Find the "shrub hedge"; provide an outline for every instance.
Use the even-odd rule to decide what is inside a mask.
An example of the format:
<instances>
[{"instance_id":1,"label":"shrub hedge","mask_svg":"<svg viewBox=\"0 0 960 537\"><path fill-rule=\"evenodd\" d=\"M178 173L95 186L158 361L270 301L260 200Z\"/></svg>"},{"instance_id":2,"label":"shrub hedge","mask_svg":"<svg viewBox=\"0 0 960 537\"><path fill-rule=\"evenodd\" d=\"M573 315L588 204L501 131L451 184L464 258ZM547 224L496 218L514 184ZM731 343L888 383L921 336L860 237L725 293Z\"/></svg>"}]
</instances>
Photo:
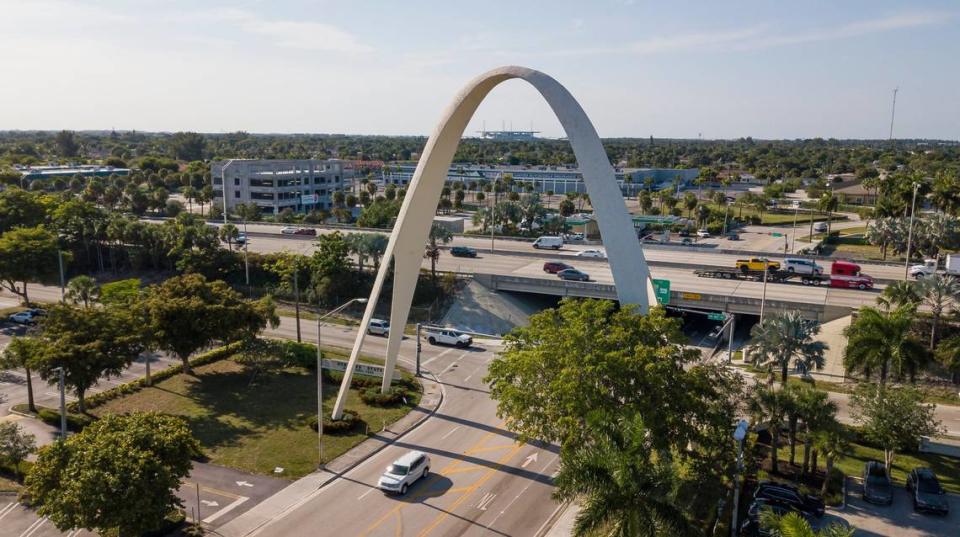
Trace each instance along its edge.
<instances>
[{"instance_id":1,"label":"shrub hedge","mask_svg":"<svg viewBox=\"0 0 960 537\"><path fill-rule=\"evenodd\" d=\"M381 393L379 387L363 389L360 393L360 399L366 404L374 406L395 406L403 403L404 399L407 395L407 391L400 386L391 388L387 393Z\"/></svg>"},{"instance_id":2,"label":"shrub hedge","mask_svg":"<svg viewBox=\"0 0 960 537\"><path fill-rule=\"evenodd\" d=\"M135 393L147 386L145 377L116 386L108 390L87 396L85 402L88 410L96 407L121 396ZM196 356L189 360L191 367L197 367L218 361L233 355L239 350L242 342L235 342L211 350ZM183 364L177 364L151 374L152 383L156 383L181 373L183 369ZM68 412L74 412L78 411L78 403L73 402L68 404Z\"/></svg>"},{"instance_id":3,"label":"shrub hedge","mask_svg":"<svg viewBox=\"0 0 960 537\"><path fill-rule=\"evenodd\" d=\"M329 415L324 415L323 420L324 434L343 434L351 432L358 428L363 422L359 414L355 411L345 410L340 420L332 420ZM314 431L318 430L318 424L316 416L311 416L308 420L309 425Z\"/></svg>"},{"instance_id":4,"label":"shrub hedge","mask_svg":"<svg viewBox=\"0 0 960 537\"><path fill-rule=\"evenodd\" d=\"M92 417L72 412L68 404L67 421L67 426L69 431L78 432L93 421ZM37 413L35 414L40 420L49 425L59 428L61 419L59 410L52 408L37 405ZM26 403L15 405L11 408L15 411L25 414L33 414Z\"/></svg>"}]
</instances>

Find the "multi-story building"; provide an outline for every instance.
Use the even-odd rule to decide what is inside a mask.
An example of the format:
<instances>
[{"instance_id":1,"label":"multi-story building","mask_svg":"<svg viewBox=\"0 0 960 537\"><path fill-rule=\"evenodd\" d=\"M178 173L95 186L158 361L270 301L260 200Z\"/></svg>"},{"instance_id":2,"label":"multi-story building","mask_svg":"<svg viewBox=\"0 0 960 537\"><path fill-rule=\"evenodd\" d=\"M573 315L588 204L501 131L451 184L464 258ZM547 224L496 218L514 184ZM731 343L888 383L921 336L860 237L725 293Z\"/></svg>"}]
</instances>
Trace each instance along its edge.
<instances>
[{"instance_id":1,"label":"multi-story building","mask_svg":"<svg viewBox=\"0 0 960 537\"><path fill-rule=\"evenodd\" d=\"M576 167L554 166L509 166L463 165L453 164L448 172L447 181L477 182L486 181L491 182L509 175L516 182L524 182L532 185L535 191L540 192L552 191L561 195L570 192L586 192L581 173ZM682 185L687 185L699 175L699 169L616 168L614 173L625 195L634 195L645 187L645 180L651 179L653 188L660 188L671 183L679 177ZM384 184L407 185L411 179L416 167L414 164L395 164L384 166L382 178Z\"/></svg>"},{"instance_id":2,"label":"multi-story building","mask_svg":"<svg viewBox=\"0 0 960 537\"><path fill-rule=\"evenodd\" d=\"M87 165L72 165L58 166L39 166L17 167L16 169L25 180L42 179L67 178L71 178L75 176L86 177L108 177L112 175L122 176L129 175L130 170L126 168L118 168L111 166Z\"/></svg>"},{"instance_id":3,"label":"multi-story building","mask_svg":"<svg viewBox=\"0 0 960 537\"><path fill-rule=\"evenodd\" d=\"M236 159L211 162L211 174L216 198L220 198L226 182L226 205L230 208L242 203L255 202L265 213L277 214L287 208L300 212L323 209L328 211L333 205L333 193L350 187L352 176L352 167L338 159L320 160L257 160Z\"/></svg>"}]
</instances>

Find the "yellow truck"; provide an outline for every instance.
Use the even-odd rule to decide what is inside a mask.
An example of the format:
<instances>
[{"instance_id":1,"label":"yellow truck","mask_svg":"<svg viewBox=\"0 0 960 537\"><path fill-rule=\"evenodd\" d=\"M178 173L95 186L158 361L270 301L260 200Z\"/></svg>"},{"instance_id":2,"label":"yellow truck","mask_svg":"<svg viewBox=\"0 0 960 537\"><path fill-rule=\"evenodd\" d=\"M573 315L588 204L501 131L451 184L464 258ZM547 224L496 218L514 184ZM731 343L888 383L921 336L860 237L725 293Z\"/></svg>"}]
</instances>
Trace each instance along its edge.
<instances>
[{"instance_id":1,"label":"yellow truck","mask_svg":"<svg viewBox=\"0 0 960 537\"><path fill-rule=\"evenodd\" d=\"M736 260L736 268L742 272L758 272L766 270L773 271L779 271L782 265L778 262L754 257L754 258Z\"/></svg>"}]
</instances>

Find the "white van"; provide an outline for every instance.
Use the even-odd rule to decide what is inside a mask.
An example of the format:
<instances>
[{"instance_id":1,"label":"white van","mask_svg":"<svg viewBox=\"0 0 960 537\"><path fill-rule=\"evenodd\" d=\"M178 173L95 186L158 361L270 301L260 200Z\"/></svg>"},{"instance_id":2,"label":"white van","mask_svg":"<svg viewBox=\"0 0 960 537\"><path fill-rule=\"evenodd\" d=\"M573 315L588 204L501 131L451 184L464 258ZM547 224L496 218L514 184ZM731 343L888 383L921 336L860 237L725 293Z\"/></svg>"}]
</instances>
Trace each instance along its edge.
<instances>
[{"instance_id":1,"label":"white van","mask_svg":"<svg viewBox=\"0 0 960 537\"><path fill-rule=\"evenodd\" d=\"M823 222L816 222L813 226L813 230L816 232L820 232L820 233L828 231L828 227L827 223Z\"/></svg>"},{"instance_id":2,"label":"white van","mask_svg":"<svg viewBox=\"0 0 960 537\"><path fill-rule=\"evenodd\" d=\"M823 267L811 260L799 258L785 258L783 268L787 271L793 273L806 275L821 274L823 273Z\"/></svg>"},{"instance_id":3,"label":"white van","mask_svg":"<svg viewBox=\"0 0 960 537\"><path fill-rule=\"evenodd\" d=\"M533 241L533 247L537 249L550 249L559 250L564 244L563 238L558 236L542 236Z\"/></svg>"}]
</instances>

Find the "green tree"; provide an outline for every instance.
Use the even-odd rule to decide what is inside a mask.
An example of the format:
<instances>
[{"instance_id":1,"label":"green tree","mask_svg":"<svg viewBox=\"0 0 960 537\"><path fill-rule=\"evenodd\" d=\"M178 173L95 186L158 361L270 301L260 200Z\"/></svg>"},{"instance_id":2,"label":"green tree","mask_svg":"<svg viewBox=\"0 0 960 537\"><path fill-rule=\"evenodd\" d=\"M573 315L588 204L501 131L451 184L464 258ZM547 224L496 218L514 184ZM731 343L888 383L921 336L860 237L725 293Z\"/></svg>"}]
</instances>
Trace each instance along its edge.
<instances>
[{"instance_id":1,"label":"green tree","mask_svg":"<svg viewBox=\"0 0 960 537\"><path fill-rule=\"evenodd\" d=\"M567 217L575 213L575 205L571 200L567 199L562 199L559 204L559 211L562 216Z\"/></svg>"},{"instance_id":2,"label":"green tree","mask_svg":"<svg viewBox=\"0 0 960 537\"><path fill-rule=\"evenodd\" d=\"M320 303L329 305L338 303L339 298L354 287L349 277L350 271L349 246L343 234L338 231L329 234L320 235L315 243L317 247L312 256L311 261L313 268L312 280L315 295Z\"/></svg>"},{"instance_id":3,"label":"green tree","mask_svg":"<svg viewBox=\"0 0 960 537\"><path fill-rule=\"evenodd\" d=\"M239 236L239 230L233 223L228 223L219 227L218 233L220 240L227 243L228 249L232 251L233 244Z\"/></svg>"},{"instance_id":4,"label":"green tree","mask_svg":"<svg viewBox=\"0 0 960 537\"><path fill-rule=\"evenodd\" d=\"M302 341L300 308L301 302L301 282L307 285L309 276L309 264L304 255L282 252L264 265L266 269L278 276L281 289L294 296L297 341Z\"/></svg>"},{"instance_id":5,"label":"green tree","mask_svg":"<svg viewBox=\"0 0 960 537\"><path fill-rule=\"evenodd\" d=\"M79 146L72 131L62 130L55 137L55 143L59 155L63 157L74 157L78 155L80 146Z\"/></svg>"},{"instance_id":6,"label":"green tree","mask_svg":"<svg viewBox=\"0 0 960 537\"><path fill-rule=\"evenodd\" d=\"M74 390L77 396L80 411L85 413L85 393L103 377L117 377L145 350L145 343L135 321L130 313L122 308L79 308L67 305L56 305L49 308L43 327L41 338L43 342L42 351L35 360L35 366L42 379L53 385L59 378L58 368L63 368L65 384Z\"/></svg>"},{"instance_id":7,"label":"green tree","mask_svg":"<svg viewBox=\"0 0 960 537\"><path fill-rule=\"evenodd\" d=\"M811 454L814 446L815 437L818 432L835 426L838 407L836 403L829 400L828 392L805 385L791 385L787 387L793 392L794 404L800 419L803 424L804 444L802 471L804 475L810 471ZM794 449L791 443L791 464L794 463Z\"/></svg>"},{"instance_id":8,"label":"green tree","mask_svg":"<svg viewBox=\"0 0 960 537\"><path fill-rule=\"evenodd\" d=\"M960 300L960 281L951 275L935 274L921 280L919 290L925 304L930 307L932 315L931 330L928 349L932 352L937 344L939 327L945 308L955 301Z\"/></svg>"},{"instance_id":9,"label":"green tree","mask_svg":"<svg viewBox=\"0 0 960 537\"><path fill-rule=\"evenodd\" d=\"M771 466L773 474L778 473L780 437L784 421L793 403L791 396L787 391L771 387L765 387L756 383L747 404L748 409L753 418L753 423L766 423L771 437L771 446L770 450Z\"/></svg>"},{"instance_id":10,"label":"green tree","mask_svg":"<svg viewBox=\"0 0 960 537\"><path fill-rule=\"evenodd\" d=\"M880 383L885 384L891 365L898 379L902 379L905 369L913 377L918 369L927 363L930 358L929 351L924 345L912 332L913 322L916 312L916 306L907 305L888 312L868 307L861 308L856 318L845 330L847 345L844 352L844 366L847 371L861 371L868 380L874 371L878 371Z\"/></svg>"},{"instance_id":11,"label":"green tree","mask_svg":"<svg viewBox=\"0 0 960 537\"><path fill-rule=\"evenodd\" d=\"M827 214L827 235L829 236L832 231L832 220L833 212L836 211L839 205L839 198L835 196L832 190L828 190L822 194L817 203L819 212L820 211Z\"/></svg>"},{"instance_id":12,"label":"green tree","mask_svg":"<svg viewBox=\"0 0 960 537\"><path fill-rule=\"evenodd\" d=\"M66 286L65 298L75 304L82 304L84 308L89 308L99 299L100 289L95 279L89 276L81 275L71 279Z\"/></svg>"},{"instance_id":13,"label":"green tree","mask_svg":"<svg viewBox=\"0 0 960 537\"><path fill-rule=\"evenodd\" d=\"M913 449L919 444L921 436L933 436L942 432L941 424L935 417L936 405L923 403L923 394L915 388L907 386L897 387L869 384L861 384L851 398L851 416L861 427L861 433L864 437L882 448L884 452L884 460L888 474L891 470L896 452Z\"/></svg>"},{"instance_id":14,"label":"green tree","mask_svg":"<svg viewBox=\"0 0 960 537\"><path fill-rule=\"evenodd\" d=\"M197 133L189 132L177 132L171 136L169 142L170 152L174 158L181 160L192 161L200 161L203 157L203 153L206 143L203 136Z\"/></svg>"},{"instance_id":15,"label":"green tree","mask_svg":"<svg viewBox=\"0 0 960 537\"><path fill-rule=\"evenodd\" d=\"M57 237L42 227L19 228L8 231L0 235L0 285L22 298L23 304L29 304L27 282L40 282L53 277L58 272L58 250Z\"/></svg>"},{"instance_id":16,"label":"green tree","mask_svg":"<svg viewBox=\"0 0 960 537\"><path fill-rule=\"evenodd\" d=\"M173 353L182 361L185 373L193 374L188 359L194 352L217 341L227 342L246 339L256 336L268 325L277 326L279 322L272 301L264 300L257 302L248 301L222 281L209 281L200 274L185 274L167 280L160 284L150 287L142 304L147 316L148 329L156 346L160 349Z\"/></svg>"},{"instance_id":17,"label":"green tree","mask_svg":"<svg viewBox=\"0 0 960 537\"><path fill-rule=\"evenodd\" d=\"M158 528L169 513L183 505L175 493L192 467L191 457L199 453L200 447L182 418L150 413L136 413L129 415L107 415L64 442L56 443L41 449L37 461L25 482L25 493L36 504L39 515L48 517L61 532L76 528L94 529L101 533L115 531L119 537L133 537Z\"/></svg>"},{"instance_id":18,"label":"green tree","mask_svg":"<svg viewBox=\"0 0 960 537\"><path fill-rule=\"evenodd\" d=\"M436 266L440 256L440 250L439 243L447 244L453 239L452 233L445 227L437 223L433 223L429 235L428 243L425 249L424 257L430 259L431 265L431 274L435 285L437 281Z\"/></svg>"},{"instance_id":19,"label":"green tree","mask_svg":"<svg viewBox=\"0 0 960 537\"><path fill-rule=\"evenodd\" d=\"M776 367L780 369L782 383L786 384L791 362L808 370L813 368L820 369L824 366L824 353L828 346L823 342L814 340L820 329L818 322L806 320L797 310L788 312L778 312L766 318L751 329L751 344L765 365L771 368Z\"/></svg>"},{"instance_id":20,"label":"green tree","mask_svg":"<svg viewBox=\"0 0 960 537\"><path fill-rule=\"evenodd\" d=\"M838 523L833 523L819 530L813 529L808 521L797 513L793 512L781 516L769 509L761 510L760 521L761 526L769 530L775 537L853 537L857 528L842 525Z\"/></svg>"},{"instance_id":21,"label":"green tree","mask_svg":"<svg viewBox=\"0 0 960 537\"><path fill-rule=\"evenodd\" d=\"M33 434L25 433L19 424L15 422L5 421L7 422L0 422L0 464L12 467L17 477L20 475L19 471L20 465L27 457L36 450L36 440Z\"/></svg>"},{"instance_id":22,"label":"green tree","mask_svg":"<svg viewBox=\"0 0 960 537\"><path fill-rule=\"evenodd\" d=\"M825 468L824 479L821 488L821 496L825 496L828 492L830 481L830 477L833 471L834 463L848 453L850 446L849 435L846 428L836 422L817 431L814 441L814 448L825 456ZM815 464L813 470L816 471Z\"/></svg>"},{"instance_id":23,"label":"green tree","mask_svg":"<svg viewBox=\"0 0 960 537\"><path fill-rule=\"evenodd\" d=\"M36 227L43 223L47 214L47 205L38 194L26 191L16 187L10 187L0 192L0 234L17 227Z\"/></svg>"},{"instance_id":24,"label":"green tree","mask_svg":"<svg viewBox=\"0 0 960 537\"><path fill-rule=\"evenodd\" d=\"M39 339L31 337L16 337L11 339L7 346L0 355L0 369L23 369L26 377L26 381L28 401L28 408L33 412L37 412L34 396L31 370L43 351L42 343Z\"/></svg>"},{"instance_id":25,"label":"green tree","mask_svg":"<svg viewBox=\"0 0 960 537\"><path fill-rule=\"evenodd\" d=\"M608 424L601 412L594 412L587 417L589 428L596 434L590 444L574 443L564 447L561 457L563 461L556 479L555 498L561 501L580 500L581 507L574 524L573 535L577 537L591 535L602 528L603 534L626 537L639 535L654 536L695 535L700 532L687 518L676 497L676 482L678 477L667 458L652 449L649 437L652 432L645 427L640 417L620 418Z\"/></svg>"},{"instance_id":26,"label":"green tree","mask_svg":"<svg viewBox=\"0 0 960 537\"><path fill-rule=\"evenodd\" d=\"M886 310L893 310L905 306L916 306L924 300L917 282L906 280L898 280L886 286L877 299L877 303Z\"/></svg>"},{"instance_id":27,"label":"green tree","mask_svg":"<svg viewBox=\"0 0 960 537\"><path fill-rule=\"evenodd\" d=\"M684 207L687 211L687 215L688 219L692 217L693 210L697 208L699 201L697 197L694 193L690 192L686 192L684 195L683 200Z\"/></svg>"}]
</instances>

